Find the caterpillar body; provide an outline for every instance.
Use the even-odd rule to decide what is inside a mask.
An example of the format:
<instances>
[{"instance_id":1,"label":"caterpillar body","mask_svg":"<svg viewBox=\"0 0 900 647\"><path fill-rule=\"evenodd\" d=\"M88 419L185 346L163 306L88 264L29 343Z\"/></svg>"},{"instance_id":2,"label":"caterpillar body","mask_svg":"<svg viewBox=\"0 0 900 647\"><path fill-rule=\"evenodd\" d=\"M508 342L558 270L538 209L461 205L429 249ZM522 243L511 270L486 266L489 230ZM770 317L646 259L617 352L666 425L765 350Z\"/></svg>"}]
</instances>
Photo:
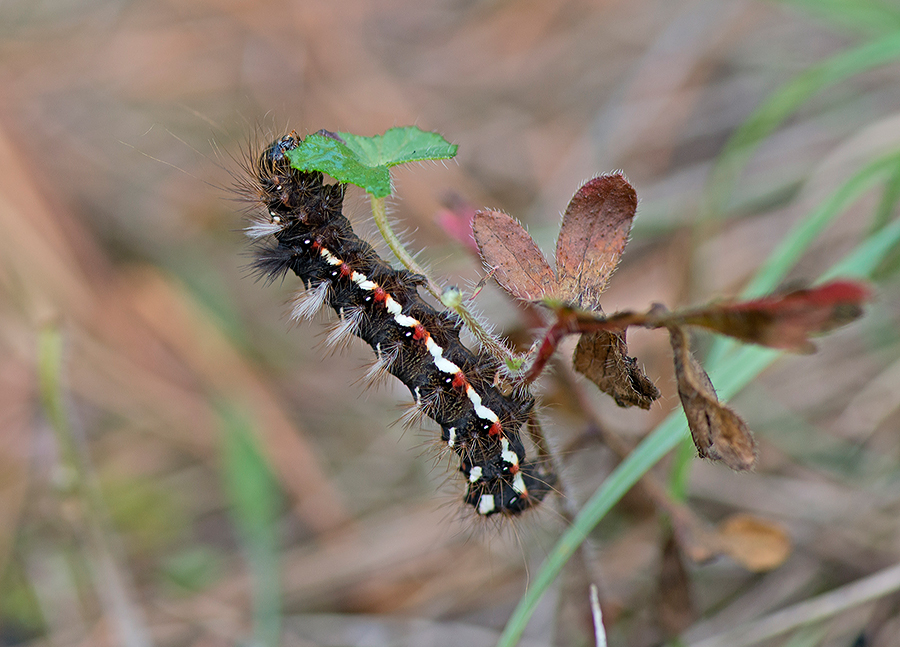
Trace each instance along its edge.
<instances>
[{"instance_id":1,"label":"caterpillar body","mask_svg":"<svg viewBox=\"0 0 900 647\"><path fill-rule=\"evenodd\" d=\"M496 359L484 353L474 353L460 342L460 325L453 315L433 309L417 292L424 279L405 270L397 270L381 258L372 246L357 236L342 211L345 185L324 183L322 173L294 170L285 154L300 144L301 139L293 132L272 142L253 163L253 186L266 210L265 218L247 228L251 237L267 240L257 245L254 266L261 275L273 280L291 271L303 281L307 291L293 313L297 318L312 315L320 305L329 305L341 319L335 338L353 334L369 344L377 355L376 367L397 377L408 387L415 400L416 410L436 421L441 428L441 442L460 457L460 469L466 480L465 501L481 516L520 514L540 502L550 490L553 480L544 460L527 460L520 432L534 406L534 397L524 389L502 392L494 383L500 367Z\"/></svg>"}]
</instances>

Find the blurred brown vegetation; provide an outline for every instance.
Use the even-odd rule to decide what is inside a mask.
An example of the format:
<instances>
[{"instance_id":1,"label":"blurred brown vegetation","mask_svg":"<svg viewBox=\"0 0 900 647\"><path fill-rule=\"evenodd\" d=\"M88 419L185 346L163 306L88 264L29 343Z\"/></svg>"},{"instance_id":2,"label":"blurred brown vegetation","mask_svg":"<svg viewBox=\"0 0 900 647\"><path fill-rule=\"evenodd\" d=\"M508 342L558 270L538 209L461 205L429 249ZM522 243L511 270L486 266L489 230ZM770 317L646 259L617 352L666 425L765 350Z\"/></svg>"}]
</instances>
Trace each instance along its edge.
<instances>
[{"instance_id":1,"label":"blurred brown vegetation","mask_svg":"<svg viewBox=\"0 0 900 647\"><path fill-rule=\"evenodd\" d=\"M0 645L120 645L129 631L158 645L233 645L250 633L251 585L222 480L220 403L245 413L285 496L280 525L285 645L491 644L570 512L593 492L617 460L600 439L609 430L630 447L677 405L665 335L634 334L630 345L664 394L650 413L625 411L595 393L576 401L565 368L545 385L545 430L563 454L567 498L509 527L473 523L448 461L433 461L435 432L393 425L409 395L395 384L367 392L357 381L370 354L360 343L335 356L321 350L321 324L290 327L284 317L295 280L266 287L248 277L242 203L228 190L249 147L293 127L303 134L324 128L372 135L406 123L441 132L460 147L457 161L398 170L391 209L440 281L461 284L481 278L480 264L444 234L434 218L449 195L515 214L547 250L556 236L560 211L584 178L623 168L641 198L635 235L603 301L606 310L692 303L736 293L788 229L857 168L856 160L900 141L900 65L882 67L821 94L766 141L741 179L733 216L700 238L691 230L711 163L733 131L772 90L815 62L873 36L878 25L844 24L787 2L683 0L362 1L346 0L149 2L11 0L0 4L0 614ZM673 629L698 638L894 564L900 554L898 280L887 277L870 319L822 341L817 356L785 358L735 402L763 446L758 473L740 476L704 463L693 466L688 504L711 524L737 511L758 514L786 529L794 548L786 563L768 574L754 574L726 557L704 565L690 564L667 544L666 526L642 491L627 498L588 541L577 565L539 610L525 645L568 644L584 634L584 582L599 584L612 645L654 645ZM40 403L37 365L38 337L49 325L63 334L66 412L103 501L95 510L80 494ZM879 197L875 192L846 213L807 254L793 279L812 279L852 247ZM888 646L899 635L896 598L886 598L835 617L822 644L847 646L864 630ZM499 291L487 289L477 301L489 320L511 333L523 324ZM365 200L357 192L347 203L360 231L368 231Z\"/></svg>"}]
</instances>

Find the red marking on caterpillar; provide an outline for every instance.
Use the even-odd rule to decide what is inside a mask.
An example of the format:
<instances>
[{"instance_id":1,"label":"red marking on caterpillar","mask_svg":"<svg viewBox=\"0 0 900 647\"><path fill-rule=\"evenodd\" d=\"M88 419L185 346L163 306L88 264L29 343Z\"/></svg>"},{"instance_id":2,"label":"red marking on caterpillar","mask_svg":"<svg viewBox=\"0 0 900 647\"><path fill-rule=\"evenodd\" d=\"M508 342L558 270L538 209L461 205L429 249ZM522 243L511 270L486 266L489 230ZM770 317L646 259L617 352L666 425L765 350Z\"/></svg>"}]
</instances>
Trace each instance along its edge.
<instances>
[{"instance_id":1,"label":"red marking on caterpillar","mask_svg":"<svg viewBox=\"0 0 900 647\"><path fill-rule=\"evenodd\" d=\"M554 479L543 460L527 461L520 433L534 406L534 397L524 389L507 396L496 387L493 378L501 368L492 356L474 353L459 342L460 323L451 315L434 309L416 291L422 279L404 270L395 270L355 234L342 212L344 185L323 183L323 174L302 172L292 168L285 154L301 142L294 132L271 143L256 160L252 183L267 216L247 229L251 237L269 240L257 247L255 269L269 280L293 271L303 282L308 291L294 304L293 317L307 318L323 305L329 305L341 318L325 342L333 345L354 335L372 346L378 361L367 379L389 373L404 382L416 400L409 416L427 415L441 425L441 440L460 457L460 469L468 483L464 500L481 515L517 515L540 502L550 490Z\"/></svg>"}]
</instances>

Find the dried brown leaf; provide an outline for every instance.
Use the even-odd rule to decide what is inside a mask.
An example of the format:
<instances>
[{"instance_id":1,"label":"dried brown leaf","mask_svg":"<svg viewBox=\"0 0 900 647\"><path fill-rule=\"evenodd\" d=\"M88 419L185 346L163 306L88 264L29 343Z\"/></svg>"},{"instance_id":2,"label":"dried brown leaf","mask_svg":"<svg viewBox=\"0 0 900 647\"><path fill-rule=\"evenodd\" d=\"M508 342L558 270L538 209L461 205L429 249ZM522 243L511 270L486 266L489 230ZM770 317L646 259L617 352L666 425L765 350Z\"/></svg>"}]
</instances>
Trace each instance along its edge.
<instances>
[{"instance_id":1,"label":"dried brown leaf","mask_svg":"<svg viewBox=\"0 0 900 647\"><path fill-rule=\"evenodd\" d=\"M759 572L769 571L783 564L791 552L791 541L786 531L778 524L746 514L736 514L719 523L718 537L721 550L750 571Z\"/></svg>"},{"instance_id":2,"label":"dried brown leaf","mask_svg":"<svg viewBox=\"0 0 900 647\"><path fill-rule=\"evenodd\" d=\"M595 310L599 309L599 298L617 264L627 242L637 207L637 195L634 189L620 173L599 176L584 184L574 195L565 212L557 244L556 259L560 298L583 308Z\"/></svg>"},{"instance_id":3,"label":"dried brown leaf","mask_svg":"<svg viewBox=\"0 0 900 647\"><path fill-rule=\"evenodd\" d=\"M678 636L694 623L697 617L691 598L690 578L674 537L670 534L666 539L663 550L658 588L659 593L658 602L658 612L659 622L666 635L670 637Z\"/></svg>"},{"instance_id":4,"label":"dried brown leaf","mask_svg":"<svg viewBox=\"0 0 900 647\"><path fill-rule=\"evenodd\" d=\"M695 445L701 457L722 461L734 470L749 470L756 464L756 443L745 422L733 411L719 401L709 377L691 353L685 331L677 326L669 326L670 338L674 353L675 369L679 393Z\"/></svg>"},{"instance_id":5,"label":"dried brown leaf","mask_svg":"<svg viewBox=\"0 0 900 647\"><path fill-rule=\"evenodd\" d=\"M617 404L622 407L638 406L643 409L650 409L652 402L660 398L660 392L653 383L638 366L635 359L627 355L627 347L624 332L616 333L605 331L582 334L576 348L573 359L575 370L581 373L597 385L601 390L613 397Z\"/></svg>"},{"instance_id":6,"label":"dried brown leaf","mask_svg":"<svg viewBox=\"0 0 900 647\"><path fill-rule=\"evenodd\" d=\"M503 212L489 210L477 211L473 221L473 233L482 258L485 263L495 269L494 278L502 288L517 299L528 301L538 300L555 294L557 284L556 275L531 237L518 221Z\"/></svg>"}]
</instances>

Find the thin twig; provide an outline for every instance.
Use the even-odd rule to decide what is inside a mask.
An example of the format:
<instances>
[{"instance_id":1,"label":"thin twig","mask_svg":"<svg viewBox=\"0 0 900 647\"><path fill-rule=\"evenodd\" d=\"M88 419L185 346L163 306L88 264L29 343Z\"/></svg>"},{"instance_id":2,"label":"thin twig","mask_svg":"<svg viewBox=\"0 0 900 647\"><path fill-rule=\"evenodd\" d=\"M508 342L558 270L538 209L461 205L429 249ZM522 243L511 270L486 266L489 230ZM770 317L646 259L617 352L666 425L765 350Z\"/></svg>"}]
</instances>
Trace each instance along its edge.
<instances>
[{"instance_id":1,"label":"thin twig","mask_svg":"<svg viewBox=\"0 0 900 647\"><path fill-rule=\"evenodd\" d=\"M597 586L593 582L590 586L590 601L595 631L595 642L597 647L607 647L607 640L603 621L601 608L599 602L599 598Z\"/></svg>"},{"instance_id":2,"label":"thin twig","mask_svg":"<svg viewBox=\"0 0 900 647\"><path fill-rule=\"evenodd\" d=\"M850 608L900 590L900 564L896 564L877 573L808 600L765 616L755 621L741 625L724 633L693 643L691 647L747 647L803 626L826 619Z\"/></svg>"}]
</instances>

